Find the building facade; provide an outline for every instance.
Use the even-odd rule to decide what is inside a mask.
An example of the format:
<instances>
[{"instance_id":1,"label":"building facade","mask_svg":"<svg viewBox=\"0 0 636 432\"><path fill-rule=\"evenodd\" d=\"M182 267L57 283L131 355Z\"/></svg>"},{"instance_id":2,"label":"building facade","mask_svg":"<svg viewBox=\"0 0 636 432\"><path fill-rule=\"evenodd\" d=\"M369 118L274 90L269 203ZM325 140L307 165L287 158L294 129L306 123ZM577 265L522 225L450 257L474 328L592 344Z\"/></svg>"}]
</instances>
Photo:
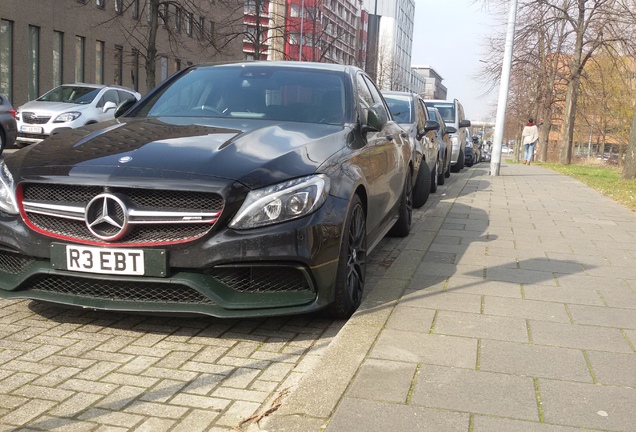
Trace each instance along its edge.
<instances>
[{"instance_id":1,"label":"building facade","mask_svg":"<svg viewBox=\"0 0 636 432\"><path fill-rule=\"evenodd\" d=\"M155 71L154 82L159 83L176 71L190 64L242 58L240 38L231 38L233 32L242 32L243 1L217 3L209 0L183 2L183 7L177 7L174 1L151 0L60 0L43 2L39 0L1 0L0 17L0 92L6 95L16 107L39 96L57 85L76 82L122 85L136 90L143 94L147 93L146 59L153 52L149 49L153 46L158 49L153 63ZM148 43L151 27L156 29L156 44Z\"/></svg>"},{"instance_id":2,"label":"building facade","mask_svg":"<svg viewBox=\"0 0 636 432\"><path fill-rule=\"evenodd\" d=\"M381 88L386 90L409 91L412 80L411 73L411 56L413 45L413 39L415 8L415 0L364 0L364 7L372 14L380 16L379 37L375 62L376 81Z\"/></svg>"},{"instance_id":3,"label":"building facade","mask_svg":"<svg viewBox=\"0 0 636 432\"><path fill-rule=\"evenodd\" d=\"M421 88L412 90L419 94L425 99L447 100L447 88L442 84L443 78L431 66L423 65L421 66L412 66L412 74L419 76L423 80L424 86Z\"/></svg>"}]
</instances>

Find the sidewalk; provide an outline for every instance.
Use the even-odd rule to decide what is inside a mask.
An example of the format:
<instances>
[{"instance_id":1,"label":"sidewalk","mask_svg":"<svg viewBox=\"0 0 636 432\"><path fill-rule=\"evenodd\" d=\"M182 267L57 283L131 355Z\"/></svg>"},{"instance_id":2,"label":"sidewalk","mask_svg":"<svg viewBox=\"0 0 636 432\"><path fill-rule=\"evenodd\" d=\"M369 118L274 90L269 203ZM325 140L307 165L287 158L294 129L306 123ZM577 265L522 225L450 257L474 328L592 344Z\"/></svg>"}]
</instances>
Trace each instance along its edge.
<instances>
[{"instance_id":1,"label":"sidewalk","mask_svg":"<svg viewBox=\"0 0 636 432\"><path fill-rule=\"evenodd\" d=\"M381 278L370 277L365 302L329 346L320 364L305 376L296 390L283 402L282 407L259 425L261 430L290 432L303 431L351 432L420 431L442 432L527 431L568 432L582 430L632 431L636 429L636 223L636 215L575 180L535 166L503 164L500 177L488 176L488 164L483 163L454 175L423 208L415 212L413 233L400 244L400 253Z\"/></svg>"}]
</instances>

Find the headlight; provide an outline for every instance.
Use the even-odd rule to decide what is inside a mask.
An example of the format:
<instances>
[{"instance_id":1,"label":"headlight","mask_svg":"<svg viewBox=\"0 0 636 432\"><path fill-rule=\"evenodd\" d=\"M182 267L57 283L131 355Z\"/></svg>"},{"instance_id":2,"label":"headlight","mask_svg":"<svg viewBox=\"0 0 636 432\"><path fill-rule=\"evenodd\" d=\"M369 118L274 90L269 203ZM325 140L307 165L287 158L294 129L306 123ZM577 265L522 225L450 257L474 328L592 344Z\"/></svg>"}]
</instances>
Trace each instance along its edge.
<instances>
[{"instance_id":1,"label":"headlight","mask_svg":"<svg viewBox=\"0 0 636 432\"><path fill-rule=\"evenodd\" d=\"M73 121L80 117L81 116L81 112L69 112L58 115L55 119L53 123L69 122Z\"/></svg>"},{"instance_id":2,"label":"headlight","mask_svg":"<svg viewBox=\"0 0 636 432\"><path fill-rule=\"evenodd\" d=\"M449 135L452 146L452 148L455 149L459 148L459 139L457 135L453 134Z\"/></svg>"},{"instance_id":3,"label":"headlight","mask_svg":"<svg viewBox=\"0 0 636 432\"><path fill-rule=\"evenodd\" d=\"M19 214L19 211L17 207L17 202L15 194L15 186L13 177L3 161L0 161L0 210L10 214Z\"/></svg>"},{"instance_id":4,"label":"headlight","mask_svg":"<svg viewBox=\"0 0 636 432\"><path fill-rule=\"evenodd\" d=\"M250 192L237 214L228 226L235 229L249 229L283 222L305 216L317 210L325 202L330 186L329 178L322 174L292 180Z\"/></svg>"}]
</instances>

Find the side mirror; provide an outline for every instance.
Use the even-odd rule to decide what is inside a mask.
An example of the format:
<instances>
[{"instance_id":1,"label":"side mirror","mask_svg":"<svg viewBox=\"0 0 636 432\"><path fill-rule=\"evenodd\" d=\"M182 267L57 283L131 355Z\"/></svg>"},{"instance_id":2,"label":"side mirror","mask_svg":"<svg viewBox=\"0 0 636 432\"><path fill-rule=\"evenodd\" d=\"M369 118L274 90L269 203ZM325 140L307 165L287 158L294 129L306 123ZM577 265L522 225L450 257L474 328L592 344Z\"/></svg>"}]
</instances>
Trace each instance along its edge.
<instances>
[{"instance_id":1,"label":"side mirror","mask_svg":"<svg viewBox=\"0 0 636 432\"><path fill-rule=\"evenodd\" d=\"M461 128L470 127L471 125L471 121L469 120L462 120L461 122L460 120L458 127Z\"/></svg>"},{"instance_id":2,"label":"side mirror","mask_svg":"<svg viewBox=\"0 0 636 432\"><path fill-rule=\"evenodd\" d=\"M367 117L366 121L362 126L362 132L364 133L374 131L380 131L388 121L388 116L386 111L381 103L376 103L369 107L367 113Z\"/></svg>"},{"instance_id":3,"label":"side mirror","mask_svg":"<svg viewBox=\"0 0 636 432\"><path fill-rule=\"evenodd\" d=\"M130 98L120 103L117 107L114 114L114 117L117 118L121 116L131 108L137 101L135 98Z\"/></svg>"},{"instance_id":4,"label":"side mirror","mask_svg":"<svg viewBox=\"0 0 636 432\"><path fill-rule=\"evenodd\" d=\"M434 130L436 131L440 129L441 126L440 125L437 121L433 120L428 120L425 122L424 129L424 133Z\"/></svg>"},{"instance_id":5,"label":"side mirror","mask_svg":"<svg viewBox=\"0 0 636 432\"><path fill-rule=\"evenodd\" d=\"M116 107L116 106L115 102L109 101L105 103L103 107L103 112L106 112L112 109L115 109Z\"/></svg>"},{"instance_id":6,"label":"side mirror","mask_svg":"<svg viewBox=\"0 0 636 432\"><path fill-rule=\"evenodd\" d=\"M457 129L453 126L447 126L446 129L446 133L452 134L457 133Z\"/></svg>"}]
</instances>

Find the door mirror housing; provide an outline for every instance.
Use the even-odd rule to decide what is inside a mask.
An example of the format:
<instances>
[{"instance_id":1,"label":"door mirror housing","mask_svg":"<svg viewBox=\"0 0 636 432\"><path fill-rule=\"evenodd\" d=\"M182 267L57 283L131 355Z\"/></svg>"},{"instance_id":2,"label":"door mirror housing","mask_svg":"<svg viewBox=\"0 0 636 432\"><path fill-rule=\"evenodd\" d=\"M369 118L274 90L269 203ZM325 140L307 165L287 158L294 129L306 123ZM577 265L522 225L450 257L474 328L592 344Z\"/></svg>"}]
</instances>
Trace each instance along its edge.
<instances>
[{"instance_id":1,"label":"door mirror housing","mask_svg":"<svg viewBox=\"0 0 636 432\"><path fill-rule=\"evenodd\" d=\"M452 134L457 133L457 129L453 126L447 126L446 129L446 133Z\"/></svg>"},{"instance_id":2,"label":"door mirror housing","mask_svg":"<svg viewBox=\"0 0 636 432\"><path fill-rule=\"evenodd\" d=\"M115 109L117 105L113 101L109 101L105 103L103 107L103 112L106 112L110 110Z\"/></svg>"},{"instance_id":3,"label":"door mirror housing","mask_svg":"<svg viewBox=\"0 0 636 432\"><path fill-rule=\"evenodd\" d=\"M382 103L379 102L369 107L367 111L367 116L366 120L362 125L362 132L365 133L375 131L380 131L385 125L388 121L387 113Z\"/></svg>"},{"instance_id":4,"label":"door mirror housing","mask_svg":"<svg viewBox=\"0 0 636 432\"><path fill-rule=\"evenodd\" d=\"M458 127L461 128L470 127L471 125L471 121L469 120L462 120L461 122L460 120Z\"/></svg>"},{"instance_id":5,"label":"door mirror housing","mask_svg":"<svg viewBox=\"0 0 636 432\"><path fill-rule=\"evenodd\" d=\"M117 118L121 116L131 108L137 101L135 98L130 98L120 103L117 107L114 114L114 117Z\"/></svg>"}]
</instances>

